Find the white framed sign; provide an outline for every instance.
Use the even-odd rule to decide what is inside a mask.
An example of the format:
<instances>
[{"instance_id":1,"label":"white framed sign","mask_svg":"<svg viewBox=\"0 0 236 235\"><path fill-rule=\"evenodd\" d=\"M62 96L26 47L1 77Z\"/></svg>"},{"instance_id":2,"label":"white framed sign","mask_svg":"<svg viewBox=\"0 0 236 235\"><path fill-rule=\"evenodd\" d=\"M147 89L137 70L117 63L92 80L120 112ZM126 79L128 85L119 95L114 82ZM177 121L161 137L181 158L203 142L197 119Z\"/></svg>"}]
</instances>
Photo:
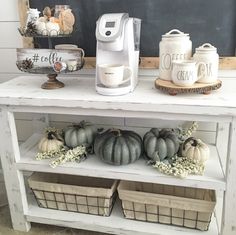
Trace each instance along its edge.
<instances>
[{"instance_id":1,"label":"white framed sign","mask_svg":"<svg viewBox=\"0 0 236 235\"><path fill-rule=\"evenodd\" d=\"M83 57L84 57L84 53L82 49L79 48L71 49L27 49L17 48L17 60L20 61L24 60L29 59L33 62L34 67L50 67L57 61L61 61L59 62L65 61L65 62L69 60L77 60L79 64L82 63Z\"/></svg>"}]
</instances>

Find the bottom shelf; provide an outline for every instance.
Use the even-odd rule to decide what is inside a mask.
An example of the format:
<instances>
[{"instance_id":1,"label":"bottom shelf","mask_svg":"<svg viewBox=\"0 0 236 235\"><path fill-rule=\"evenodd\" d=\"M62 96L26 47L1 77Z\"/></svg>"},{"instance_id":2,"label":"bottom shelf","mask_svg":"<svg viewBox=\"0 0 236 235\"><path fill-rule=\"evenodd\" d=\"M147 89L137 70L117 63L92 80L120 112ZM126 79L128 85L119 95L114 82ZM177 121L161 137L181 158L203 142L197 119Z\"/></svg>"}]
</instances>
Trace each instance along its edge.
<instances>
[{"instance_id":1,"label":"bottom shelf","mask_svg":"<svg viewBox=\"0 0 236 235\"><path fill-rule=\"evenodd\" d=\"M210 235L219 235L215 216L213 214L209 229L209 230L204 232L202 231L180 227L168 225L152 223L143 222L125 219L122 211L121 204L120 200L117 200L114 207L110 217L105 217L86 214L77 213L69 212L40 208L34 199L30 197L29 209L27 214L26 212L26 217L29 222L41 223L46 224L67 227L100 232L104 233L126 235L124 234L135 235L164 235L172 233L176 235L193 235L197 234Z\"/></svg>"}]
</instances>

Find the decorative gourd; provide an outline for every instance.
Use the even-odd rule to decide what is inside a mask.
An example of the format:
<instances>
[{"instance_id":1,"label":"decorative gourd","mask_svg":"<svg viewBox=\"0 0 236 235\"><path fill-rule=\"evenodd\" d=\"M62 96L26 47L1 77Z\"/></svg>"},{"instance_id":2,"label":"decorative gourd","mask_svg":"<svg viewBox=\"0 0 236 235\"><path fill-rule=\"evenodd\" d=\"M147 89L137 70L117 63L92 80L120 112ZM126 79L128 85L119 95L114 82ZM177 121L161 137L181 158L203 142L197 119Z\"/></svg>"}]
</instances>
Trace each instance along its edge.
<instances>
[{"instance_id":1,"label":"decorative gourd","mask_svg":"<svg viewBox=\"0 0 236 235\"><path fill-rule=\"evenodd\" d=\"M203 142L202 141L202 140L194 138L195 137L190 137L183 143L182 150L182 156L190 159L195 160L201 163L205 163L205 161L209 158L210 154L210 151L208 145Z\"/></svg>"},{"instance_id":2,"label":"decorative gourd","mask_svg":"<svg viewBox=\"0 0 236 235\"><path fill-rule=\"evenodd\" d=\"M41 35L48 36L46 35L53 36L57 36L60 32L60 28L59 24L50 20L49 22L46 17L41 17L37 20L36 25L37 33Z\"/></svg>"},{"instance_id":3,"label":"decorative gourd","mask_svg":"<svg viewBox=\"0 0 236 235\"><path fill-rule=\"evenodd\" d=\"M49 21L49 22L46 23L46 28L48 32L48 35L51 36L57 36L60 32L60 28L58 23L54 23Z\"/></svg>"},{"instance_id":4,"label":"decorative gourd","mask_svg":"<svg viewBox=\"0 0 236 235\"><path fill-rule=\"evenodd\" d=\"M47 152L56 151L60 150L63 145L64 147L64 142L62 137L55 131L46 131L46 136L43 137L40 141L38 145L38 148L40 152Z\"/></svg>"},{"instance_id":5,"label":"decorative gourd","mask_svg":"<svg viewBox=\"0 0 236 235\"><path fill-rule=\"evenodd\" d=\"M105 162L109 164L116 165L124 165L129 164L137 160L141 156L142 152L142 140L140 136L136 133L132 131L115 129L110 129L96 136L94 144L94 150L95 154L99 157Z\"/></svg>"},{"instance_id":6,"label":"decorative gourd","mask_svg":"<svg viewBox=\"0 0 236 235\"><path fill-rule=\"evenodd\" d=\"M68 34L72 33L73 29L73 26L75 22L75 18L73 13L72 13L71 9L67 9L62 11L61 11L59 15L59 23L62 35L63 34Z\"/></svg>"},{"instance_id":7,"label":"decorative gourd","mask_svg":"<svg viewBox=\"0 0 236 235\"><path fill-rule=\"evenodd\" d=\"M44 8L43 13L44 17L49 21L52 15L52 10L51 12L50 6L49 8L48 6Z\"/></svg>"},{"instance_id":8,"label":"decorative gourd","mask_svg":"<svg viewBox=\"0 0 236 235\"><path fill-rule=\"evenodd\" d=\"M71 147L69 148L74 148L78 146L83 145L87 147L92 147L94 142L95 136L97 134L97 130L94 125L88 122L82 121L80 123L67 128L65 131L65 138L64 136L66 146Z\"/></svg>"},{"instance_id":9,"label":"decorative gourd","mask_svg":"<svg viewBox=\"0 0 236 235\"><path fill-rule=\"evenodd\" d=\"M44 22L44 17L41 17L36 23L36 25L37 33L41 35L47 36L48 34L48 32L46 28L46 22Z\"/></svg>"},{"instance_id":10,"label":"decorative gourd","mask_svg":"<svg viewBox=\"0 0 236 235\"><path fill-rule=\"evenodd\" d=\"M163 129L160 131L156 128L152 128L150 131L145 134L143 142L144 142L144 149L147 156L154 161L162 161L167 158L172 158L177 152L179 148L179 140L175 132L169 129Z\"/></svg>"}]
</instances>

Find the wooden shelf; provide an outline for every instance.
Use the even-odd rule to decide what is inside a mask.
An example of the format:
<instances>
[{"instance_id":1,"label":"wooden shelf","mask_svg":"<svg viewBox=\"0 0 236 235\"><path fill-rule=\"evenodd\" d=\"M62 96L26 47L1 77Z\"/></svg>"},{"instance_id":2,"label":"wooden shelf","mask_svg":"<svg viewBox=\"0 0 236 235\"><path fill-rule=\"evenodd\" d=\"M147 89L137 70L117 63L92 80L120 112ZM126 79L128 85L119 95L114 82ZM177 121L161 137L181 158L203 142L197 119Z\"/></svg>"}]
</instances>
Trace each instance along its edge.
<instances>
[{"instance_id":1,"label":"wooden shelf","mask_svg":"<svg viewBox=\"0 0 236 235\"><path fill-rule=\"evenodd\" d=\"M30 197L29 209L27 213L25 214L28 221L33 222L53 225L69 227L88 230L111 234L134 235L166 235L172 233L176 235L219 235L215 215L213 213L210 225L209 230L204 232L197 230L180 227L154 223L150 223L126 219L125 219L122 211L121 204L119 200L116 201L115 205L111 214L109 217L98 216L86 214L70 212L62 211L57 211L49 209L40 208L37 204L34 199Z\"/></svg>"},{"instance_id":2,"label":"wooden shelf","mask_svg":"<svg viewBox=\"0 0 236 235\"><path fill-rule=\"evenodd\" d=\"M89 156L87 160L79 164L75 163L67 163L54 169L49 166L49 160L38 161L34 159L37 152L37 145L41 136L40 134L35 134L20 146L21 158L16 164L17 169L27 171L35 171L77 175L106 178L113 178L117 179L134 181L158 183L174 185L221 190L225 190L226 185L222 169L219 160L217 151L215 146L210 146L211 158L207 162L206 168L204 176L190 176L183 180L162 174L150 166L146 165L146 160L141 159L132 164L124 166L112 166L104 163L94 155Z\"/></svg>"}]
</instances>

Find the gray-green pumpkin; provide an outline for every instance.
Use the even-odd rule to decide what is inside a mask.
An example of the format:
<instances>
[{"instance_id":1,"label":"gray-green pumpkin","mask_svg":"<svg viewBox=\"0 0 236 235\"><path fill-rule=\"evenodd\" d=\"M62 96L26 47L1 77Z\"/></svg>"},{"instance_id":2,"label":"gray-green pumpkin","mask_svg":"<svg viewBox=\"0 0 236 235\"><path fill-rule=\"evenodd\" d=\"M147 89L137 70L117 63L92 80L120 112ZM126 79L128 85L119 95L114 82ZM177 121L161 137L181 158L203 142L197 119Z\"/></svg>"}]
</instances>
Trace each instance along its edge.
<instances>
[{"instance_id":1,"label":"gray-green pumpkin","mask_svg":"<svg viewBox=\"0 0 236 235\"><path fill-rule=\"evenodd\" d=\"M96 155L100 157L103 161L109 164L116 165L124 165L129 164L137 160L141 156L142 152L142 140L140 136L136 133L132 131L116 129L111 129L97 135L95 139L94 146L94 151Z\"/></svg>"},{"instance_id":2,"label":"gray-green pumpkin","mask_svg":"<svg viewBox=\"0 0 236 235\"><path fill-rule=\"evenodd\" d=\"M82 121L78 124L76 124L67 128L65 131L64 137L66 146L70 147L71 148L75 148L75 147L83 145L87 147L92 147L94 142L95 137L97 133L97 130L94 125L88 122Z\"/></svg>"},{"instance_id":3,"label":"gray-green pumpkin","mask_svg":"<svg viewBox=\"0 0 236 235\"><path fill-rule=\"evenodd\" d=\"M175 132L169 129L163 129L159 131L157 128L153 128L148 132L146 133L143 139L145 154L151 159L155 161L163 161L164 159L168 159L174 156L178 152L179 148L179 140Z\"/></svg>"}]
</instances>

